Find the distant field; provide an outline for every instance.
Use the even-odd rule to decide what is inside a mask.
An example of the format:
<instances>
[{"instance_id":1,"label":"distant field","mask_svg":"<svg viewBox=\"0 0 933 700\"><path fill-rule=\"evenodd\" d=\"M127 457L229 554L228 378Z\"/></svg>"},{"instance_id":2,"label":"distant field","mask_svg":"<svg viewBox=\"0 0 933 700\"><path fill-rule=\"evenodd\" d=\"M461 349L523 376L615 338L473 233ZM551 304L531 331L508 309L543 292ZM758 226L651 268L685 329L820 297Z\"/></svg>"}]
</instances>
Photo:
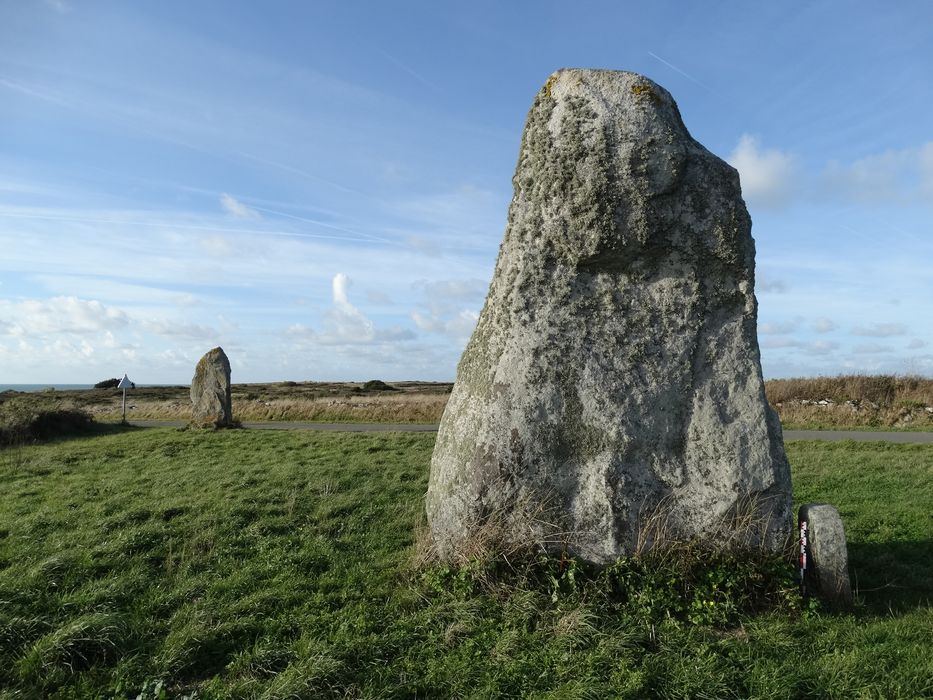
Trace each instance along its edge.
<instances>
[{"instance_id":1,"label":"distant field","mask_svg":"<svg viewBox=\"0 0 933 700\"><path fill-rule=\"evenodd\" d=\"M770 380L766 382L766 394L787 428L857 428L921 430L933 430L933 379L884 375L855 375L824 378ZM392 423L437 423L443 413L452 385L448 383L404 382L394 384L395 391L364 390L361 383L282 382L266 384L233 384L234 416L245 421L385 422ZM128 393L128 417L138 419L189 420L190 400L187 386L139 388ZM85 409L97 420L112 421L121 417L121 393L116 390L85 390L26 394L0 393L0 403L14 396L20 401L72 405Z\"/></svg>"},{"instance_id":2,"label":"distant field","mask_svg":"<svg viewBox=\"0 0 933 700\"><path fill-rule=\"evenodd\" d=\"M383 422L408 423L436 423L445 406L452 385L448 383L410 382L394 383L391 391L365 390L362 383L281 382L265 384L234 384L232 388L233 409L236 419L247 421ZM189 388L185 386L169 387L146 387L127 391L128 418L143 419L189 420L191 413ZM121 417L122 392L114 389L91 390L30 393L0 393L0 402L14 398L20 401L41 404L55 403L82 408L97 420L112 421Z\"/></svg>"},{"instance_id":3,"label":"distant field","mask_svg":"<svg viewBox=\"0 0 933 700\"><path fill-rule=\"evenodd\" d=\"M910 430L933 430L933 379L884 375L853 375L849 376L769 380L764 384L768 398L786 428L860 428ZM233 413L243 421L311 421L325 423L438 423L453 384L427 382L400 382L393 385L396 391L363 390L363 383L279 382L268 384L233 384ZM128 393L128 416L132 419L188 420L191 416L191 403L186 386L139 388ZM64 405L82 408L98 421L120 420L122 393L116 390L42 392L35 394L0 393L0 404L12 397L24 402Z\"/></svg>"},{"instance_id":4,"label":"distant field","mask_svg":"<svg viewBox=\"0 0 933 700\"><path fill-rule=\"evenodd\" d=\"M110 428L108 434L0 451L0 697L98 697L297 698L478 698L501 697L568 698L919 698L933 695L933 515L933 446L795 443L788 446L797 498L836 503L846 523L859 605L847 614L832 613L799 605L790 564L771 570L771 585L747 562L691 564L692 588L684 589L666 562L625 561L603 576L554 560L509 570L482 562L461 571L414 564L433 434L335 434L253 431L190 432Z\"/></svg>"}]
</instances>

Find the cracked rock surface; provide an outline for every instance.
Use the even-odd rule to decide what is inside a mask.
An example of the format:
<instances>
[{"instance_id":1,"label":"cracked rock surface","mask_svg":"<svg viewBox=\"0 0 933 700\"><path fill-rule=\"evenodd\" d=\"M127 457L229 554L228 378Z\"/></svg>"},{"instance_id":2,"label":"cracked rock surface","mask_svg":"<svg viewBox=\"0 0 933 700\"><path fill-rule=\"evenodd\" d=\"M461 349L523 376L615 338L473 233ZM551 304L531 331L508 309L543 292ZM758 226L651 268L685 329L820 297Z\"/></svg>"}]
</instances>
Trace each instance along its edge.
<instances>
[{"instance_id":1,"label":"cracked rock surface","mask_svg":"<svg viewBox=\"0 0 933 700\"><path fill-rule=\"evenodd\" d=\"M750 544L772 550L782 548L790 529L790 478L779 422L765 399L756 332L757 309L754 294L754 242L736 171L689 136L671 94L646 78L626 71L562 70L552 75L536 97L523 132L507 226L489 292L475 331L459 363L456 383L439 429L425 504L434 543L441 558L457 558L493 529L506 544L568 550L592 562L608 562L658 537L708 537L737 518L755 521L741 533Z\"/></svg>"}]
</instances>

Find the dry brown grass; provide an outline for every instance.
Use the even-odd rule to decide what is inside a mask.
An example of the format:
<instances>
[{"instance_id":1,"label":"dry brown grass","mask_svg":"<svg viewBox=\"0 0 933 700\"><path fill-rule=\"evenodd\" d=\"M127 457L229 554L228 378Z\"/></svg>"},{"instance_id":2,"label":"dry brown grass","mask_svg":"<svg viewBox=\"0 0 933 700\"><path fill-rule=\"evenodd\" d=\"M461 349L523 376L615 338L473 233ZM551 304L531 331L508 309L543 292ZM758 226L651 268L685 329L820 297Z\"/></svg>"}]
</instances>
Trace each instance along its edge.
<instances>
[{"instance_id":1,"label":"dry brown grass","mask_svg":"<svg viewBox=\"0 0 933 700\"><path fill-rule=\"evenodd\" d=\"M841 375L833 377L775 379L766 381L766 395L772 405L792 400L831 400L837 403L848 401L872 402L883 406L892 406L900 404L918 403L926 405L933 405L933 379L926 379L918 376L876 375Z\"/></svg>"},{"instance_id":2,"label":"dry brown grass","mask_svg":"<svg viewBox=\"0 0 933 700\"><path fill-rule=\"evenodd\" d=\"M756 551L775 547L789 556L792 550L789 526L773 528L773 503L770 499L775 497L758 494L740 498L732 509L707 531L701 543L694 535L685 535L677 525L676 510L678 505L668 497L639 511L636 540L632 554L638 557L675 555L687 549L694 550L698 548L717 555L738 551ZM778 535L782 536L781 542L772 539ZM782 532L787 532L786 542Z\"/></svg>"},{"instance_id":3,"label":"dry brown grass","mask_svg":"<svg viewBox=\"0 0 933 700\"><path fill-rule=\"evenodd\" d=\"M232 390L234 419L242 421L376 422L405 423L435 423L439 421L449 395L451 384L418 382L399 382L393 391L366 391L361 383L344 383L283 382L270 384L234 384ZM127 416L129 420L138 419L189 421L191 417L191 405L188 386L146 387L130 391L127 396ZM27 400L66 401L81 407L98 420L118 420L121 416L122 393L114 390L88 390L33 394L14 394Z\"/></svg>"},{"instance_id":4,"label":"dry brown grass","mask_svg":"<svg viewBox=\"0 0 933 700\"><path fill-rule=\"evenodd\" d=\"M288 420L323 422L380 422L403 423L438 423L447 401L447 395L403 394L399 395L365 396L341 398L297 399L277 399L270 401L234 401L234 415L241 420L269 421Z\"/></svg>"},{"instance_id":5,"label":"dry brown grass","mask_svg":"<svg viewBox=\"0 0 933 700\"><path fill-rule=\"evenodd\" d=\"M766 382L766 395L786 427L862 427L933 428L933 380L915 376L877 375L841 375L834 377L801 378L770 380Z\"/></svg>"},{"instance_id":6,"label":"dry brown grass","mask_svg":"<svg viewBox=\"0 0 933 700\"><path fill-rule=\"evenodd\" d=\"M417 571L443 562L460 568L467 567L479 572L496 570L493 564L498 562L513 570L513 564L525 563L543 555L566 557L575 551L574 543L579 533L566 527L567 515L558 504L557 496L543 498L528 494L500 510L487 513L470 527L459 541L447 543L446 552L440 553L423 513L414 527L416 534L411 564ZM685 557L685 553L703 552L711 556L725 556L731 553L772 551L775 547L789 560L794 552L790 522L784 527L773 528L771 496L756 495L742 498L700 540L696 535L686 534L678 523L677 504L669 496L640 508L636 524L637 534L628 555L639 558ZM499 488L511 488L504 481ZM479 582L494 584L492 580Z\"/></svg>"},{"instance_id":7,"label":"dry brown grass","mask_svg":"<svg viewBox=\"0 0 933 700\"><path fill-rule=\"evenodd\" d=\"M933 380L914 376L878 375L843 375L834 377L778 379L765 381L766 396L786 427L862 428L879 427L918 429L933 429ZM268 384L233 384L234 415L237 420L248 421L439 423L451 389L451 384L415 382L395 383L396 391L365 391L360 383L281 382ZM187 386L140 388L127 394L128 418L190 421L190 400ZM121 417L121 393L114 390L87 390L14 396L66 402L86 411L99 420L115 420Z\"/></svg>"},{"instance_id":8,"label":"dry brown grass","mask_svg":"<svg viewBox=\"0 0 933 700\"><path fill-rule=\"evenodd\" d=\"M426 521L422 520L417 526L413 562L415 569L445 561L459 567L468 566L480 563L483 567L494 561L500 561L510 568L512 561L526 560L544 553L568 549L574 535L559 524L563 518L559 508L554 505L554 499L531 494L527 494L510 502L509 506L486 513L468 529L467 535L454 543L449 543L449 550L441 557ZM497 488L508 491L511 487L503 481Z\"/></svg>"}]
</instances>

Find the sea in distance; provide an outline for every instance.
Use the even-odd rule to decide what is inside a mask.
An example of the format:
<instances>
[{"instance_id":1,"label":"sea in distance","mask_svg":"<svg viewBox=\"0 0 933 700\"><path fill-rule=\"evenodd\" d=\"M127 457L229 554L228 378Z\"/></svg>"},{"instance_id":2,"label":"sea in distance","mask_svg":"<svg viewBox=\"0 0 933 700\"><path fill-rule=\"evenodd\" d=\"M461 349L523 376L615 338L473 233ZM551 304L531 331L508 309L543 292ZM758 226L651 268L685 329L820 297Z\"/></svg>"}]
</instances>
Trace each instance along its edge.
<instances>
[{"instance_id":1,"label":"sea in distance","mask_svg":"<svg viewBox=\"0 0 933 700\"><path fill-rule=\"evenodd\" d=\"M7 391L27 392L32 393L52 390L57 391L80 390L85 390L92 389L94 385L86 384L0 384L0 392ZM136 384L138 388L158 386L174 386L176 385Z\"/></svg>"}]
</instances>

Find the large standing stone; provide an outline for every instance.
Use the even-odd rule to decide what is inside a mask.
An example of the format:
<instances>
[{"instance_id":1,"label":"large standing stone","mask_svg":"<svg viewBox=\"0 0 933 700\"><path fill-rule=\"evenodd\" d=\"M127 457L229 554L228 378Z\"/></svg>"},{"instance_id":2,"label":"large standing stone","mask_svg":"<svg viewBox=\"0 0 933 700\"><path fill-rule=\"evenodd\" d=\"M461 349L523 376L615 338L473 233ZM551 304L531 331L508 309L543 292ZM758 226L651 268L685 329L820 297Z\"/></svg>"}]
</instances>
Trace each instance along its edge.
<instances>
[{"instance_id":1,"label":"large standing stone","mask_svg":"<svg viewBox=\"0 0 933 700\"><path fill-rule=\"evenodd\" d=\"M216 347L206 353L198 363L191 383L190 394L192 402L192 423L197 426L229 427L235 424L233 420L231 394L231 368L228 358L221 347Z\"/></svg>"},{"instance_id":2,"label":"large standing stone","mask_svg":"<svg viewBox=\"0 0 933 700\"><path fill-rule=\"evenodd\" d=\"M790 480L779 421L765 400L756 333L756 301L753 293L754 245L736 171L692 139L669 92L638 74L611 71L561 70L551 76L535 99L524 130L505 235L486 302L473 335L459 363L456 384L442 420L434 452L426 504L433 541L441 558L457 558L493 529L506 545L536 544L568 550L593 562L606 562L660 537L709 537L731 519L755 524L742 533L753 545L775 550L784 546L790 530Z\"/></svg>"}]
</instances>

